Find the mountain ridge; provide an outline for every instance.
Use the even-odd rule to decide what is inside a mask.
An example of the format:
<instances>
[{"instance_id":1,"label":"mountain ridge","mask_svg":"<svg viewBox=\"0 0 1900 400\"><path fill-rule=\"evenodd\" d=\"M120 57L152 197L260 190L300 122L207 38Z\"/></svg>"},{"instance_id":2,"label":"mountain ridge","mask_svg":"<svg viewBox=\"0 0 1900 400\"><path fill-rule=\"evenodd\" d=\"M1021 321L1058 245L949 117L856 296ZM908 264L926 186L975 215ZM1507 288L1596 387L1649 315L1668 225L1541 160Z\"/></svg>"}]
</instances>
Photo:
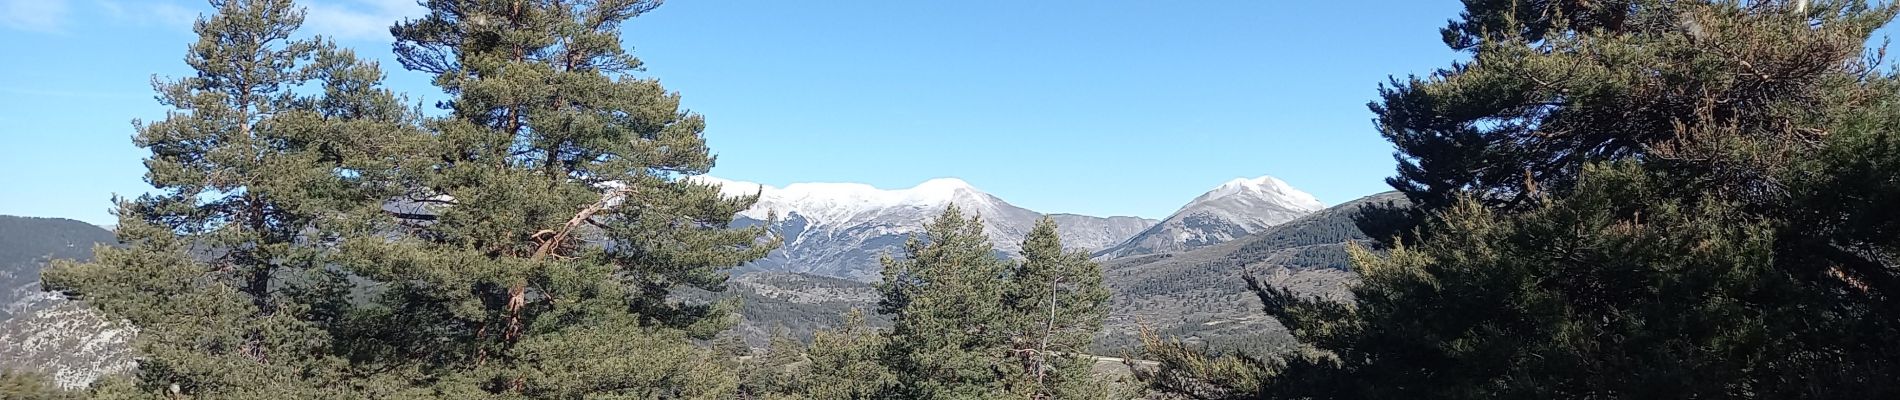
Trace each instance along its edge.
<instances>
[{"instance_id":1,"label":"mountain ridge","mask_svg":"<svg viewBox=\"0 0 1900 400\"><path fill-rule=\"evenodd\" d=\"M1338 204L1237 239L1186 251L1126 257L1103 262L1103 276L1111 293L1110 314L1096 345L1104 352L1136 348L1136 333L1144 326L1162 334L1196 342L1218 349L1270 353L1289 351L1296 344L1280 323L1260 312L1261 303L1245 286L1242 275L1256 276L1265 284L1286 288L1300 294L1344 301L1350 299L1349 285L1359 279L1351 267L1347 251L1350 243L1370 240L1357 221L1362 213L1376 209L1402 209L1411 204L1398 192L1383 192Z\"/></svg>"},{"instance_id":2,"label":"mountain ridge","mask_svg":"<svg viewBox=\"0 0 1900 400\"><path fill-rule=\"evenodd\" d=\"M746 226L768 225L784 239L782 246L763 259L741 267L737 272L795 272L863 281L878 280L882 256L900 254L905 241L951 204L983 221L984 233L992 239L992 244L1001 255L1012 255L1019 251L1021 241L1038 220L1046 216L1057 220L1062 241L1073 250L1092 251L1118 243L1158 221L1137 217L1099 217L1068 213L1046 214L1015 206L958 178L935 178L905 189L883 189L860 183L795 183L780 187L703 175L691 178L698 182L719 185L726 196L759 196L757 204L737 215L735 225Z\"/></svg>"},{"instance_id":3,"label":"mountain ridge","mask_svg":"<svg viewBox=\"0 0 1900 400\"><path fill-rule=\"evenodd\" d=\"M1297 189L1279 179L1269 175L1253 178L1239 178L1228 181L1196 197L1168 217L1117 245L1097 251L1092 255L1100 261L1126 257L1184 251L1213 245L1245 236L1326 208L1325 204L1310 194Z\"/></svg>"}]
</instances>

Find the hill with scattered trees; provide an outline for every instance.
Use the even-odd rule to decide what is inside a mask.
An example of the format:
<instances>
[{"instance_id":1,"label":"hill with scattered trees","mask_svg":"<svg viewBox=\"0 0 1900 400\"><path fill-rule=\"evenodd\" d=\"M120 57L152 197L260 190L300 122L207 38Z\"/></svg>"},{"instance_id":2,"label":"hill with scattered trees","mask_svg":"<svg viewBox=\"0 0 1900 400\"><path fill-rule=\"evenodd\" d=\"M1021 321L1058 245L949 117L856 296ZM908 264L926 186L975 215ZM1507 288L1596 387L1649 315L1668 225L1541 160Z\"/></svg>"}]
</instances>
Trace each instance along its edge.
<instances>
[{"instance_id":1,"label":"hill with scattered trees","mask_svg":"<svg viewBox=\"0 0 1900 400\"><path fill-rule=\"evenodd\" d=\"M1407 205L1402 195L1390 192L1346 202L1223 244L1177 253L1165 253L1112 260L1104 263L1104 280L1112 292L1110 316L1096 351L1116 354L1139 346L1138 335L1143 325L1164 336L1169 336L1217 349L1272 353L1286 350L1292 345L1291 338L1277 322L1258 312L1259 305L1242 278L1250 275L1304 294L1340 299L1349 298L1345 287L1355 279L1346 250L1351 243L1370 240L1354 220L1367 207L1392 208Z\"/></svg>"}]
</instances>

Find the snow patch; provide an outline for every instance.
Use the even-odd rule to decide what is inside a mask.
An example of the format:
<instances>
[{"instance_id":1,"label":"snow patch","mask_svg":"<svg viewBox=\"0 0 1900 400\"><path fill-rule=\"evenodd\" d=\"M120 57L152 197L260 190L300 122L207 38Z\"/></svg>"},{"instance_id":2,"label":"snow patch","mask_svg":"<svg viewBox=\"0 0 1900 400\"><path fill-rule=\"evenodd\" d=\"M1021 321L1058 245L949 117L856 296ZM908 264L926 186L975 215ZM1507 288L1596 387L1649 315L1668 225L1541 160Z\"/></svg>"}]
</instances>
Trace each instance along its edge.
<instances>
[{"instance_id":1,"label":"snow patch","mask_svg":"<svg viewBox=\"0 0 1900 400\"><path fill-rule=\"evenodd\" d=\"M1238 178L1231 180L1196 198L1182 209L1189 209L1199 204L1236 196L1261 200L1268 203L1296 210L1314 211L1325 208L1325 204L1312 195L1294 188L1280 179L1270 176L1262 176L1255 178Z\"/></svg>"},{"instance_id":2,"label":"snow patch","mask_svg":"<svg viewBox=\"0 0 1900 400\"><path fill-rule=\"evenodd\" d=\"M949 204L955 204L969 212L982 212L995 208L993 198L965 181L955 178L939 178L928 180L908 189L883 189L860 183L794 183L781 188L750 182L730 180L706 175L688 177L696 182L720 185L722 195L733 197L760 194L759 202L739 215L762 220L775 211L780 215L798 214L814 225L846 225L858 216L871 215L881 210L896 208L916 208L937 209Z\"/></svg>"}]
</instances>

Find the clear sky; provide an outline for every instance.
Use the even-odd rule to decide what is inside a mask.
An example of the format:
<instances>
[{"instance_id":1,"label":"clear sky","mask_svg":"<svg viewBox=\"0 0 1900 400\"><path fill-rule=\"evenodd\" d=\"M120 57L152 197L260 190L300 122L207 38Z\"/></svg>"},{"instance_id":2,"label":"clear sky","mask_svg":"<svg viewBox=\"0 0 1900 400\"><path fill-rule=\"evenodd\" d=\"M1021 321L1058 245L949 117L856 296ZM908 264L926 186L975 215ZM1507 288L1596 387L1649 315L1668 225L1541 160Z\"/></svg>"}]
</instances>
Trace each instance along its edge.
<instances>
[{"instance_id":1,"label":"clear sky","mask_svg":"<svg viewBox=\"0 0 1900 400\"><path fill-rule=\"evenodd\" d=\"M1425 73L1460 57L1442 45L1437 30L1460 9L1453 0L1327 1L1204 0L1190 1L975 0L961 1L825 0L676 0L628 24L627 45L648 64L644 75L659 78L709 121L708 139L720 162L712 175L779 186L796 182L860 182L886 188L905 188L935 177L958 177L1013 204L1038 211L1162 218L1195 196L1231 178L1274 175L1333 204L1389 189L1381 180L1393 172L1390 146L1376 134L1366 104L1388 76ZM192 18L210 7L198 0L0 0L0 161L0 214L73 218L106 225L111 194L143 194L141 150L130 144L132 118L160 119L166 110L151 99L150 77L188 74L182 60ZM430 101L444 97L421 76L389 61L388 23L421 13L411 0L303 0L311 10L305 32L332 36L361 53L386 60L392 87Z\"/></svg>"}]
</instances>

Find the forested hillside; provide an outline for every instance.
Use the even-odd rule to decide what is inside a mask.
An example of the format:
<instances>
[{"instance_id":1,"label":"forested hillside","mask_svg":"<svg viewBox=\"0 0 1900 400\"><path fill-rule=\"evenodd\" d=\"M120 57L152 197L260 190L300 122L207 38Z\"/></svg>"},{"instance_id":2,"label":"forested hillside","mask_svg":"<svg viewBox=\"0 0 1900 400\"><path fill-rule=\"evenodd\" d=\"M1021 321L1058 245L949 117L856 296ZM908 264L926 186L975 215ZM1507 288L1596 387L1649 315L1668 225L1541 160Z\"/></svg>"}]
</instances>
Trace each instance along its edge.
<instances>
[{"instance_id":1,"label":"forested hillside","mask_svg":"<svg viewBox=\"0 0 1900 400\"><path fill-rule=\"evenodd\" d=\"M1336 299L1349 299L1345 287L1355 279L1346 253L1347 244L1369 240L1354 220L1365 207L1402 208L1408 203L1398 193L1384 193L1344 203L1227 243L1186 252L1141 256L1105 262L1104 278L1113 293L1111 314L1096 350L1112 355L1137 348L1140 327L1145 325L1165 336L1171 336L1217 349L1269 353L1284 351L1291 346L1291 338L1280 324L1258 313L1259 303L1248 290L1243 277L1253 276L1303 294Z\"/></svg>"},{"instance_id":2,"label":"forested hillside","mask_svg":"<svg viewBox=\"0 0 1900 400\"><path fill-rule=\"evenodd\" d=\"M38 283L40 271L53 259L87 260L91 258L94 244L112 244L116 240L111 232L96 226L69 219L38 218L0 215L0 305L8 305L0 310L0 320L10 318L19 311L12 305L27 297L39 295Z\"/></svg>"},{"instance_id":3,"label":"forested hillside","mask_svg":"<svg viewBox=\"0 0 1900 400\"><path fill-rule=\"evenodd\" d=\"M733 278L724 292L688 292L680 295L698 301L739 301L738 314L741 320L728 334L742 338L749 347L766 348L773 336L782 334L791 339L809 342L817 331L843 326L846 314L854 310L866 313L868 325L887 328L890 318L872 313L880 296L873 285L851 280L799 273L779 273L761 272L741 275Z\"/></svg>"}]
</instances>

